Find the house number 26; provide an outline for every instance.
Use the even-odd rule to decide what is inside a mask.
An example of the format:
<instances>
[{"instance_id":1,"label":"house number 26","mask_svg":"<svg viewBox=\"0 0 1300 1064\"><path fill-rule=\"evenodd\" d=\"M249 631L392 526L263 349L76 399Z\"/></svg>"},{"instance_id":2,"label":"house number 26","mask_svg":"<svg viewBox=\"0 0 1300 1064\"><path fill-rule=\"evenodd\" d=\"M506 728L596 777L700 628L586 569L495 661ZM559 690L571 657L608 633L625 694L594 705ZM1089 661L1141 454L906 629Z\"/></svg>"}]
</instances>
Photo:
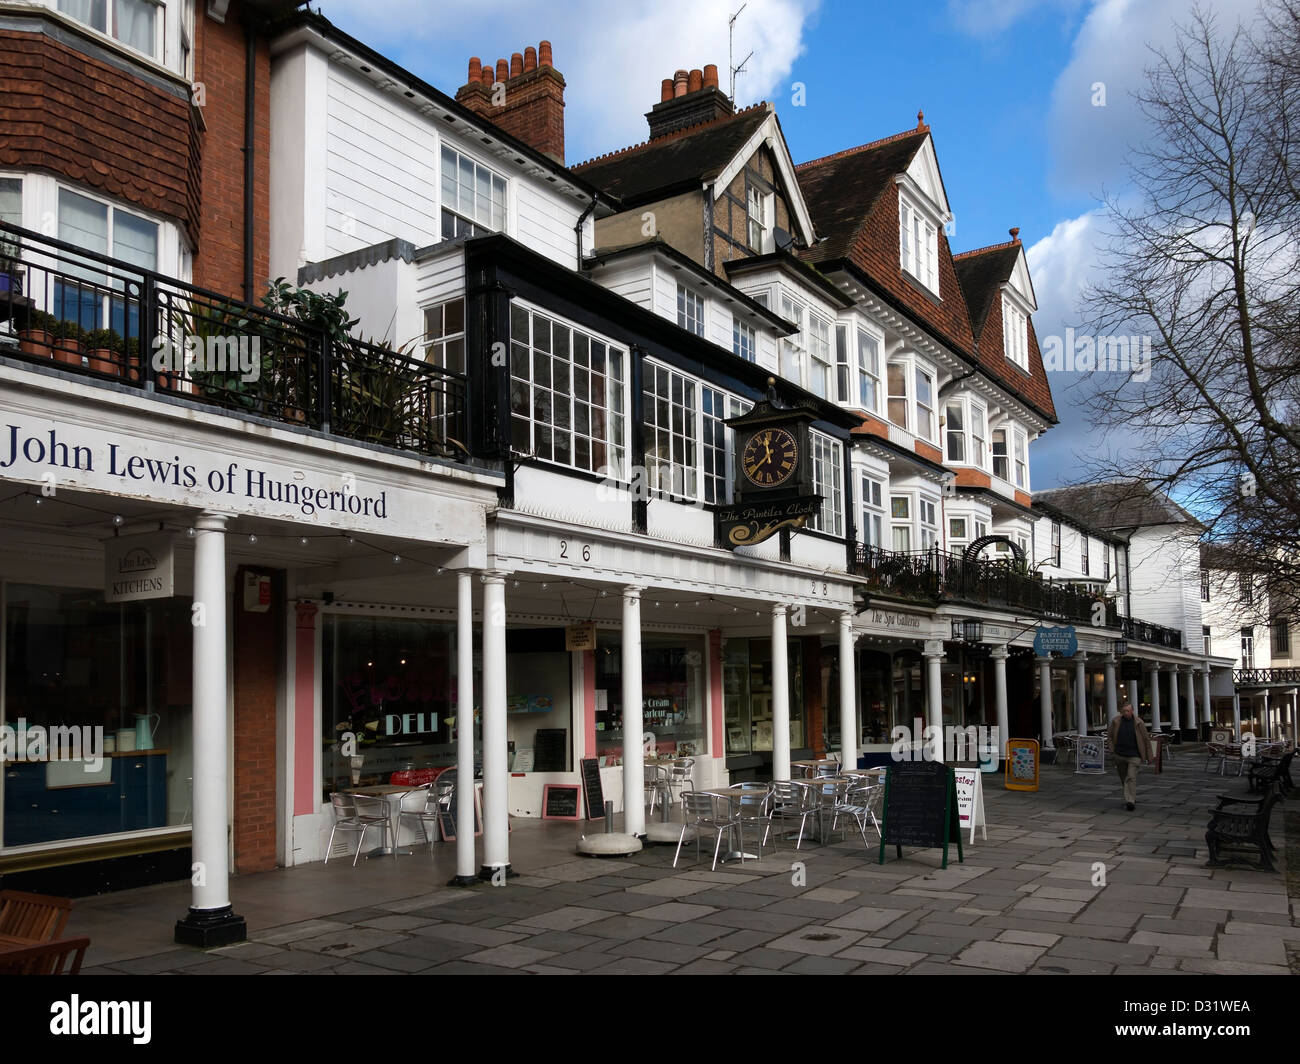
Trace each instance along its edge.
<instances>
[{"instance_id":1,"label":"house number 26","mask_svg":"<svg viewBox=\"0 0 1300 1064\"><path fill-rule=\"evenodd\" d=\"M560 549L559 555L561 559L569 559L569 543L565 540L561 540L559 545ZM591 547L588 543L581 546L581 559L585 562L591 561Z\"/></svg>"}]
</instances>

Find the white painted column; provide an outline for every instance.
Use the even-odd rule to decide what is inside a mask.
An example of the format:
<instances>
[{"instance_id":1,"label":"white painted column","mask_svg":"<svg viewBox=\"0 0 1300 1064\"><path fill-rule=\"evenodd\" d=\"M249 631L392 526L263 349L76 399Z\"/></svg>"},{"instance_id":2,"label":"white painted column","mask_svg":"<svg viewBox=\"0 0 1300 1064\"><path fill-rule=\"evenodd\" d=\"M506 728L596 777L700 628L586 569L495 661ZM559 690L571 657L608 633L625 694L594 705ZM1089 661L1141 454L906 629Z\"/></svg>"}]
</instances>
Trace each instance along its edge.
<instances>
[{"instance_id":1,"label":"white painted column","mask_svg":"<svg viewBox=\"0 0 1300 1064\"><path fill-rule=\"evenodd\" d=\"M496 870L509 871L508 769L507 731L507 675L505 575L499 572L488 572L483 577L484 590L482 631L483 683L482 713L483 837L483 866L479 873L481 878L490 879Z\"/></svg>"},{"instance_id":2,"label":"white painted column","mask_svg":"<svg viewBox=\"0 0 1300 1064\"><path fill-rule=\"evenodd\" d=\"M994 647L990 653L994 668L994 688L998 751L999 761L1005 758L1006 743L1009 736L1009 719L1007 693L1006 664L1008 657L1008 648L1005 645Z\"/></svg>"},{"instance_id":3,"label":"white painted column","mask_svg":"<svg viewBox=\"0 0 1300 1064\"><path fill-rule=\"evenodd\" d=\"M928 724L937 740L933 745L938 747L936 760L942 761L944 757L944 739L942 713L942 675L941 666L944 659L942 641L926 641L924 656L926 664L926 690L928 710Z\"/></svg>"},{"instance_id":4,"label":"white painted column","mask_svg":"<svg viewBox=\"0 0 1300 1064\"><path fill-rule=\"evenodd\" d=\"M1151 696L1153 727L1156 732L1162 730L1162 720L1160 686L1160 670L1154 666L1148 673Z\"/></svg>"},{"instance_id":5,"label":"white painted column","mask_svg":"<svg viewBox=\"0 0 1300 1064\"><path fill-rule=\"evenodd\" d=\"M1194 669L1188 667L1184 673L1186 695L1187 699L1187 727L1193 729L1197 728L1199 718L1197 713L1195 683L1196 678Z\"/></svg>"},{"instance_id":6,"label":"white painted column","mask_svg":"<svg viewBox=\"0 0 1300 1064\"><path fill-rule=\"evenodd\" d=\"M771 632L772 688L773 716L773 781L786 781L790 780L790 716L788 654L786 628L787 607L781 603L772 606Z\"/></svg>"},{"instance_id":7,"label":"white painted column","mask_svg":"<svg viewBox=\"0 0 1300 1064\"><path fill-rule=\"evenodd\" d=\"M193 730L192 899L188 915L176 923L176 942L212 947L229 944L246 938L245 921L232 912L229 892L228 791L229 757L226 547L226 515L204 511L195 522L193 596L192 726Z\"/></svg>"},{"instance_id":8,"label":"white painted column","mask_svg":"<svg viewBox=\"0 0 1300 1064\"><path fill-rule=\"evenodd\" d=\"M1130 679L1127 683L1128 695L1130 703L1134 708L1135 713L1140 712L1140 699L1138 687L1138 682Z\"/></svg>"},{"instance_id":9,"label":"white painted column","mask_svg":"<svg viewBox=\"0 0 1300 1064\"><path fill-rule=\"evenodd\" d=\"M1086 657L1077 657L1075 661L1075 695L1076 727L1080 736L1087 736L1089 723L1086 690Z\"/></svg>"},{"instance_id":10,"label":"white painted column","mask_svg":"<svg viewBox=\"0 0 1300 1064\"><path fill-rule=\"evenodd\" d=\"M1169 686L1169 692L1171 701L1170 712L1170 728L1172 732L1179 732L1181 727L1180 719L1178 672L1177 666L1172 666L1169 672L1170 681Z\"/></svg>"},{"instance_id":11,"label":"white painted column","mask_svg":"<svg viewBox=\"0 0 1300 1064\"><path fill-rule=\"evenodd\" d=\"M1201 672L1202 690L1201 706L1203 722L1212 723L1213 719L1210 690L1210 672L1208 664Z\"/></svg>"},{"instance_id":12,"label":"white painted column","mask_svg":"<svg viewBox=\"0 0 1300 1064\"><path fill-rule=\"evenodd\" d=\"M1273 736L1271 714L1271 702L1269 689L1265 688L1263 691L1263 707L1262 728L1264 732L1263 738L1271 740Z\"/></svg>"},{"instance_id":13,"label":"white painted column","mask_svg":"<svg viewBox=\"0 0 1300 1064\"><path fill-rule=\"evenodd\" d=\"M1108 722L1118 716L1118 695L1116 685L1116 660L1114 654L1107 654L1104 659L1104 683L1107 718Z\"/></svg>"},{"instance_id":14,"label":"white painted column","mask_svg":"<svg viewBox=\"0 0 1300 1064\"><path fill-rule=\"evenodd\" d=\"M853 612L845 611L839 615L839 650L841 761L845 767L856 768L858 762L857 721L855 710L856 677L855 668L855 641L853 631Z\"/></svg>"},{"instance_id":15,"label":"white painted column","mask_svg":"<svg viewBox=\"0 0 1300 1064\"><path fill-rule=\"evenodd\" d=\"M1240 696L1234 689L1233 698L1233 726L1234 736L1238 742L1241 740L1241 717Z\"/></svg>"},{"instance_id":16,"label":"white painted column","mask_svg":"<svg viewBox=\"0 0 1300 1064\"><path fill-rule=\"evenodd\" d=\"M643 749L644 724L642 682L642 651L640 613L642 587L628 586L623 589L621 643L622 647L621 686L623 739L624 833L640 838L646 835L644 782L645 772Z\"/></svg>"},{"instance_id":17,"label":"white painted column","mask_svg":"<svg viewBox=\"0 0 1300 1064\"><path fill-rule=\"evenodd\" d=\"M466 570L457 573L457 681L458 685L456 719L457 723L457 837L456 841L457 869L453 884L464 885L477 881L475 866L474 751L473 619L472 573Z\"/></svg>"},{"instance_id":18,"label":"white painted column","mask_svg":"<svg viewBox=\"0 0 1300 1064\"><path fill-rule=\"evenodd\" d=\"M1051 665L1050 658L1037 658L1040 680L1040 725L1042 737L1041 750L1054 749L1053 738Z\"/></svg>"}]
</instances>

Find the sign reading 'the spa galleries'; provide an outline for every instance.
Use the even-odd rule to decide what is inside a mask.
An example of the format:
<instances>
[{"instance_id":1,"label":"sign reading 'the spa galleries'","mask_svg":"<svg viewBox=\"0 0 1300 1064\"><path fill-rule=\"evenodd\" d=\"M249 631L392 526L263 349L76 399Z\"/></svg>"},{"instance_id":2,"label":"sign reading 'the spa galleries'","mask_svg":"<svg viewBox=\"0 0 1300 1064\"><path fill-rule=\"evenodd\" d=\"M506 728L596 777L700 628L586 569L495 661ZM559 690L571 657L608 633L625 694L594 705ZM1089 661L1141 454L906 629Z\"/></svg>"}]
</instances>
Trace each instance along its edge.
<instances>
[{"instance_id":1,"label":"sign reading 'the spa galleries'","mask_svg":"<svg viewBox=\"0 0 1300 1064\"><path fill-rule=\"evenodd\" d=\"M0 479L31 483L53 497L63 488L97 491L231 513L300 520L338 528L400 533L408 529L393 526L414 523L414 514L405 521L390 513L389 490L370 487L345 470L311 469L186 446L164 439L146 439L109 432L92 426L63 423L10 411L0 411Z\"/></svg>"}]
</instances>

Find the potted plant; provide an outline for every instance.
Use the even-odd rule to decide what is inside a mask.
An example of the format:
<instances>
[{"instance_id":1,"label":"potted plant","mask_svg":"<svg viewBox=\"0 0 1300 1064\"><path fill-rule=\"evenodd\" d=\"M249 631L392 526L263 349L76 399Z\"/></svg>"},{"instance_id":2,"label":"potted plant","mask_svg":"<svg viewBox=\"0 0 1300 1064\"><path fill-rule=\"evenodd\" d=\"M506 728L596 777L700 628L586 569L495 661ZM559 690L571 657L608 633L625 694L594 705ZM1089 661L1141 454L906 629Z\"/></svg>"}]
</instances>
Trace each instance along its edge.
<instances>
[{"instance_id":1,"label":"potted plant","mask_svg":"<svg viewBox=\"0 0 1300 1064\"><path fill-rule=\"evenodd\" d=\"M134 382L139 382L142 378L142 367L140 359L140 341L138 337L131 336L124 339L121 345L122 368L127 379Z\"/></svg>"},{"instance_id":2,"label":"potted plant","mask_svg":"<svg viewBox=\"0 0 1300 1064\"><path fill-rule=\"evenodd\" d=\"M87 333L85 340L89 367L92 371L113 376L120 376L122 371L122 339L113 329L95 329Z\"/></svg>"},{"instance_id":3,"label":"potted plant","mask_svg":"<svg viewBox=\"0 0 1300 1064\"><path fill-rule=\"evenodd\" d=\"M68 365L79 367L84 366L85 340L85 330L75 321L63 320L57 322L54 328L54 355L55 361Z\"/></svg>"},{"instance_id":4,"label":"potted plant","mask_svg":"<svg viewBox=\"0 0 1300 1064\"><path fill-rule=\"evenodd\" d=\"M27 356L47 359L52 357L52 348L54 340L54 331L58 320L50 313L38 310L33 310L28 313L26 327L19 331L20 351Z\"/></svg>"}]
</instances>

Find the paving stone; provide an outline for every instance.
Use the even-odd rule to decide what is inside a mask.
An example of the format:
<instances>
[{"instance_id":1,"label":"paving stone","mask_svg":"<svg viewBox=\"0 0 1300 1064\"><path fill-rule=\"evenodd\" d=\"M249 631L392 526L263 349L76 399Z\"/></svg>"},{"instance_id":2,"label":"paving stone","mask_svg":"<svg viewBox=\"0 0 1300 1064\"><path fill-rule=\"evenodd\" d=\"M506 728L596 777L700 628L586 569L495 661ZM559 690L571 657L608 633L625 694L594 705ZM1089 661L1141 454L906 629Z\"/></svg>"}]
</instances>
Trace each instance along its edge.
<instances>
[{"instance_id":1,"label":"paving stone","mask_svg":"<svg viewBox=\"0 0 1300 1064\"><path fill-rule=\"evenodd\" d=\"M676 902L670 902L634 911L631 915L638 918L650 920L659 920L680 923L694 920L698 917L717 911L716 907Z\"/></svg>"},{"instance_id":2,"label":"paving stone","mask_svg":"<svg viewBox=\"0 0 1300 1064\"><path fill-rule=\"evenodd\" d=\"M729 927L759 930L772 930L778 932L790 931L807 923L805 918L794 915L737 909L724 909L699 918L700 922L718 924Z\"/></svg>"},{"instance_id":3,"label":"paving stone","mask_svg":"<svg viewBox=\"0 0 1300 1064\"><path fill-rule=\"evenodd\" d=\"M213 955L194 949L174 949L152 956L114 962L113 967L119 971L131 974L151 974L166 971L179 970L210 962Z\"/></svg>"},{"instance_id":4,"label":"paving stone","mask_svg":"<svg viewBox=\"0 0 1300 1064\"><path fill-rule=\"evenodd\" d=\"M776 939L767 944L769 949L824 956L836 954L860 940L864 935L862 931L826 926L814 926L806 927Z\"/></svg>"},{"instance_id":5,"label":"paving stone","mask_svg":"<svg viewBox=\"0 0 1300 1064\"><path fill-rule=\"evenodd\" d=\"M1242 934L1223 934L1218 937L1216 949L1217 959L1224 961L1241 962L1269 965L1287 965L1285 941L1278 937Z\"/></svg>"},{"instance_id":6,"label":"paving stone","mask_svg":"<svg viewBox=\"0 0 1300 1064\"><path fill-rule=\"evenodd\" d=\"M714 961L706 958L694 961L679 968L668 974L675 975L726 975L735 974L735 968L731 964Z\"/></svg>"},{"instance_id":7,"label":"paving stone","mask_svg":"<svg viewBox=\"0 0 1300 1064\"><path fill-rule=\"evenodd\" d=\"M806 975L843 975L851 973L858 967L858 961L842 956L807 955L783 970L783 974Z\"/></svg>"},{"instance_id":8,"label":"paving stone","mask_svg":"<svg viewBox=\"0 0 1300 1064\"><path fill-rule=\"evenodd\" d=\"M1178 956L1198 956L1210 950L1213 943L1213 938L1179 934L1170 934L1145 931L1137 931L1130 937L1129 942L1135 945L1152 945L1158 947L1162 953Z\"/></svg>"},{"instance_id":9,"label":"paving stone","mask_svg":"<svg viewBox=\"0 0 1300 1064\"><path fill-rule=\"evenodd\" d=\"M876 946L867 946L860 943L843 951L838 956L855 961L876 963L889 966L895 972L900 968L905 968L924 960L928 957L927 953Z\"/></svg>"},{"instance_id":10,"label":"paving stone","mask_svg":"<svg viewBox=\"0 0 1300 1064\"><path fill-rule=\"evenodd\" d=\"M1086 902L1043 897L1041 898L1036 894L1025 898L1014 906L1014 912L1041 912L1065 914L1075 914L1085 907Z\"/></svg>"},{"instance_id":11,"label":"paving stone","mask_svg":"<svg viewBox=\"0 0 1300 1064\"><path fill-rule=\"evenodd\" d=\"M1050 949L1048 956L1071 957L1107 961L1111 963L1132 965L1146 963L1155 952L1155 947L1100 940L1080 939L1066 939Z\"/></svg>"},{"instance_id":12,"label":"paving stone","mask_svg":"<svg viewBox=\"0 0 1300 1064\"><path fill-rule=\"evenodd\" d=\"M1216 891L1197 888L1189 888L1181 904L1185 908L1205 908L1224 909L1236 912L1289 914L1288 902L1285 896L1241 891Z\"/></svg>"},{"instance_id":13,"label":"paving stone","mask_svg":"<svg viewBox=\"0 0 1300 1064\"><path fill-rule=\"evenodd\" d=\"M351 961L369 966L375 966L400 972L412 972L425 970L433 966L436 962L426 957L415 956L408 954L389 952L385 950L375 950L353 955Z\"/></svg>"},{"instance_id":14,"label":"paving stone","mask_svg":"<svg viewBox=\"0 0 1300 1064\"><path fill-rule=\"evenodd\" d=\"M1007 972L1024 972L1044 954L1045 948L1040 946L987 941L978 941L971 944L954 958L952 963Z\"/></svg>"},{"instance_id":15,"label":"paving stone","mask_svg":"<svg viewBox=\"0 0 1300 1064\"><path fill-rule=\"evenodd\" d=\"M1224 933L1228 935L1256 935L1273 936L1291 942L1300 942L1300 927L1276 927L1246 920L1228 920L1224 925Z\"/></svg>"},{"instance_id":16,"label":"paving stone","mask_svg":"<svg viewBox=\"0 0 1300 1064\"><path fill-rule=\"evenodd\" d=\"M509 932L493 928L472 925L447 923L431 925L411 930L412 935L473 944L487 947L501 945L518 941L527 936L518 932Z\"/></svg>"},{"instance_id":17,"label":"paving stone","mask_svg":"<svg viewBox=\"0 0 1300 1064\"><path fill-rule=\"evenodd\" d=\"M401 914L388 914L383 916L365 920L357 921L358 926L394 931L402 931L429 925L433 920Z\"/></svg>"},{"instance_id":18,"label":"paving stone","mask_svg":"<svg viewBox=\"0 0 1300 1064\"><path fill-rule=\"evenodd\" d=\"M332 931L311 938L294 940L290 945L293 950L306 950L334 957L347 957L370 950L382 948L405 937L400 933L369 928L351 927L338 931Z\"/></svg>"},{"instance_id":19,"label":"paving stone","mask_svg":"<svg viewBox=\"0 0 1300 1064\"><path fill-rule=\"evenodd\" d=\"M671 926L667 921L649 920L622 915L584 925L584 933L602 938L610 939L629 940L643 937Z\"/></svg>"},{"instance_id":20,"label":"paving stone","mask_svg":"<svg viewBox=\"0 0 1300 1064\"><path fill-rule=\"evenodd\" d=\"M463 959L468 962L511 968L518 968L548 962L556 956L554 952L535 948L525 945L511 943L490 948L479 952L466 955Z\"/></svg>"},{"instance_id":21,"label":"paving stone","mask_svg":"<svg viewBox=\"0 0 1300 1064\"><path fill-rule=\"evenodd\" d=\"M671 963L675 965L685 964L703 958L712 952L711 948L681 944L646 938L610 945L606 951L612 955L635 957Z\"/></svg>"},{"instance_id":22,"label":"paving stone","mask_svg":"<svg viewBox=\"0 0 1300 1064\"><path fill-rule=\"evenodd\" d=\"M819 887L805 893L802 899L820 902L839 903L847 902L859 896L861 892L854 890L846 890L829 887Z\"/></svg>"},{"instance_id":23,"label":"paving stone","mask_svg":"<svg viewBox=\"0 0 1300 1064\"><path fill-rule=\"evenodd\" d=\"M179 970L188 975L254 975L263 973L269 967L231 957L208 958L205 963L187 966Z\"/></svg>"},{"instance_id":24,"label":"paving stone","mask_svg":"<svg viewBox=\"0 0 1300 1064\"><path fill-rule=\"evenodd\" d=\"M944 937L930 936L910 932L895 940L892 944L898 948L930 955L949 957L960 951L967 943L957 939Z\"/></svg>"},{"instance_id":25,"label":"paving stone","mask_svg":"<svg viewBox=\"0 0 1300 1064\"><path fill-rule=\"evenodd\" d=\"M1044 956L1028 970L1028 974L1055 975L1104 975L1112 973L1115 966L1102 961L1054 956Z\"/></svg>"},{"instance_id":26,"label":"paving stone","mask_svg":"<svg viewBox=\"0 0 1300 1064\"><path fill-rule=\"evenodd\" d=\"M999 942L1033 946L1050 947L1060 940L1061 936L1038 932L1009 929L996 935L995 941Z\"/></svg>"},{"instance_id":27,"label":"paving stone","mask_svg":"<svg viewBox=\"0 0 1300 1064\"><path fill-rule=\"evenodd\" d=\"M690 880L680 877L673 877L637 884L628 888L627 893L646 895L657 897L683 897L709 890L717 884L711 882Z\"/></svg>"},{"instance_id":28,"label":"paving stone","mask_svg":"<svg viewBox=\"0 0 1300 1064\"><path fill-rule=\"evenodd\" d=\"M315 938L326 932L347 930L351 926L344 922L321 919L316 919L293 924L285 925L250 934L250 940L275 945L288 943L303 939Z\"/></svg>"},{"instance_id":29,"label":"paving stone","mask_svg":"<svg viewBox=\"0 0 1300 1064\"><path fill-rule=\"evenodd\" d=\"M996 976L1012 974L1007 972L970 966L958 966L947 962L930 960L921 962L906 970L903 974L910 975L941 975Z\"/></svg>"},{"instance_id":30,"label":"paving stone","mask_svg":"<svg viewBox=\"0 0 1300 1064\"><path fill-rule=\"evenodd\" d=\"M1202 959L1184 959L1180 964L1180 970L1184 972L1194 972L1206 974L1248 974L1271 975L1291 975L1289 967L1237 961Z\"/></svg>"},{"instance_id":31,"label":"paving stone","mask_svg":"<svg viewBox=\"0 0 1300 1064\"><path fill-rule=\"evenodd\" d=\"M764 947L758 947L737 954L734 959L735 963L745 966L775 970L781 970L807 954L783 950L777 950Z\"/></svg>"}]
</instances>

